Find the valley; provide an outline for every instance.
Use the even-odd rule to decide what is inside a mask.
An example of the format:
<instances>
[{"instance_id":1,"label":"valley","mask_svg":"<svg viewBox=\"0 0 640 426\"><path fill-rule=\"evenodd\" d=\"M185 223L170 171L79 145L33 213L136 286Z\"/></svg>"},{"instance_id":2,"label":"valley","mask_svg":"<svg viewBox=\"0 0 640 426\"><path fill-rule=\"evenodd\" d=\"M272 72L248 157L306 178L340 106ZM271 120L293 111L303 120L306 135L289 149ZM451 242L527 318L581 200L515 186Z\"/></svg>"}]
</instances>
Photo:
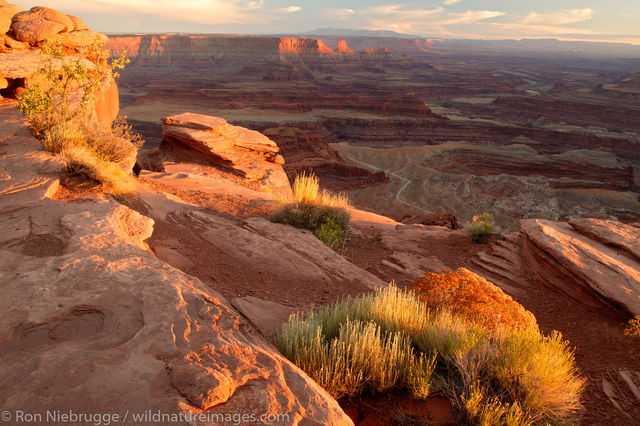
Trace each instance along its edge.
<instances>
[{"instance_id":1,"label":"valley","mask_svg":"<svg viewBox=\"0 0 640 426\"><path fill-rule=\"evenodd\" d=\"M548 41L486 42L321 36L317 38L239 36L163 35L111 35L107 46L113 53L127 50L132 61L119 80L121 110L152 148L160 142L162 117L187 110L225 118L232 123L262 132L280 145L290 180L303 170L314 171L326 187L347 192L358 205L398 219L423 212L456 214L464 223L480 211L492 212L501 227L515 230L519 219L534 217L558 220L588 216L636 222L640 219L640 86L637 75L640 65L635 46L568 43Z\"/></svg>"}]
</instances>

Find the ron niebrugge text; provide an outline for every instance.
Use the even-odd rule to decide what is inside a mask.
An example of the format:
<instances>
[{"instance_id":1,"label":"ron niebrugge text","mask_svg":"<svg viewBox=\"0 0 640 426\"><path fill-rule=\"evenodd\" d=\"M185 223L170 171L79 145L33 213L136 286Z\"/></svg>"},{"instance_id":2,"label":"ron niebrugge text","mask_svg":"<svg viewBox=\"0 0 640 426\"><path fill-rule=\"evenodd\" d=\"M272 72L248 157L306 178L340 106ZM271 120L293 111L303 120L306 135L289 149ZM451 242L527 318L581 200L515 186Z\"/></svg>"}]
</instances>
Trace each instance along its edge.
<instances>
[{"instance_id":1,"label":"ron niebrugge text","mask_svg":"<svg viewBox=\"0 0 640 426\"><path fill-rule=\"evenodd\" d=\"M239 425L249 423L260 423L264 424L288 422L289 414L280 414L266 413L261 415L245 413L166 413L150 410L136 413L128 411L124 413L81 413L70 410L66 411L60 410L48 410L42 413L28 412L20 410L11 411L5 410L0 415L1 420L13 424L25 423L78 424L89 424L97 426L108 426L112 424L139 423L156 423L167 424L174 423L178 424L198 422L206 423Z\"/></svg>"}]
</instances>

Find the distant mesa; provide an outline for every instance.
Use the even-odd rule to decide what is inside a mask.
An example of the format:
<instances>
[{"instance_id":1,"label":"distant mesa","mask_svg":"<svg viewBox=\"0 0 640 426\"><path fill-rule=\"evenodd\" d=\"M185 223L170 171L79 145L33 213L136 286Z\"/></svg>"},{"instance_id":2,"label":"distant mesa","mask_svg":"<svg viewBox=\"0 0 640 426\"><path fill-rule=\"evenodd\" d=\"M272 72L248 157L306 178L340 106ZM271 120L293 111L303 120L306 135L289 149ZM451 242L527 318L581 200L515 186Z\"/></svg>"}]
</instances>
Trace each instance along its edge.
<instances>
[{"instance_id":1,"label":"distant mesa","mask_svg":"<svg viewBox=\"0 0 640 426\"><path fill-rule=\"evenodd\" d=\"M346 41L347 40L340 40L337 47L336 52L341 53L346 53L348 54L353 53L355 52L351 49L349 47Z\"/></svg>"}]
</instances>

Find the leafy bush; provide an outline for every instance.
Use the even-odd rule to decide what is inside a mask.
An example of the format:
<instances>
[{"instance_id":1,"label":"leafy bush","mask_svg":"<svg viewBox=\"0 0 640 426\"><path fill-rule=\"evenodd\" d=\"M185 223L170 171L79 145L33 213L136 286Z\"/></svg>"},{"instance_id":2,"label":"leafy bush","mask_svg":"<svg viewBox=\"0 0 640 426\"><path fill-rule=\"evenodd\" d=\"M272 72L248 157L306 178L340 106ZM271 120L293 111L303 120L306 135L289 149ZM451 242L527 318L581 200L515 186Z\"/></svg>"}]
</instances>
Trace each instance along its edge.
<instances>
[{"instance_id":1,"label":"leafy bush","mask_svg":"<svg viewBox=\"0 0 640 426\"><path fill-rule=\"evenodd\" d=\"M99 124L92 110L96 90L112 75L117 76L114 70L123 68L128 61L123 55L109 64L101 43L96 43L85 49L79 56L66 57L62 44L46 43L42 46L43 60L34 84L18 97L18 109L26 115L35 134L45 149L63 157L71 172L84 174L103 183L106 189L115 192L129 191L134 185L125 172L129 170L136 155L137 149L141 144L141 138L132 132L124 118L115 121L111 127L107 128Z\"/></svg>"},{"instance_id":2,"label":"leafy bush","mask_svg":"<svg viewBox=\"0 0 640 426\"><path fill-rule=\"evenodd\" d=\"M568 422L573 420L580 408L579 397L585 381L577 374L573 352L558 333L546 338L533 327L527 329L503 328L491 332L483 325L444 308L432 310L410 290L401 290L392 285L368 295L346 299L329 307L309 313L304 319L299 315L293 315L275 337L275 344L282 353L317 381L335 397L356 396L365 392L381 392L392 389L408 389L415 397L424 398L435 393L448 397L469 423L518 425Z\"/></svg>"},{"instance_id":3,"label":"leafy bush","mask_svg":"<svg viewBox=\"0 0 640 426\"><path fill-rule=\"evenodd\" d=\"M453 271L444 271L440 274L432 273L426 273L424 277L414 282L412 287L419 299L431 307L448 309L457 314L462 314L470 320L481 325L491 332L504 327L511 329L538 329L535 317L496 286L482 277L464 268Z\"/></svg>"},{"instance_id":4,"label":"leafy bush","mask_svg":"<svg viewBox=\"0 0 640 426\"><path fill-rule=\"evenodd\" d=\"M101 42L97 42L85 48L78 57L65 56L64 46L60 43L45 42L42 47L43 59L38 72L40 79L34 78L35 83L22 94L18 96L18 110L26 114L32 127L37 135L56 126L63 125L87 113L89 106L93 104L96 91L112 74L112 70L121 69L129 62L123 54L119 58L108 64L106 52Z\"/></svg>"},{"instance_id":5,"label":"leafy bush","mask_svg":"<svg viewBox=\"0 0 640 426\"><path fill-rule=\"evenodd\" d=\"M314 230L314 235L329 247L335 249L342 244L345 239L345 232L343 228L335 222L332 217L329 216L324 218L323 222Z\"/></svg>"},{"instance_id":6,"label":"leafy bush","mask_svg":"<svg viewBox=\"0 0 640 426\"><path fill-rule=\"evenodd\" d=\"M465 224L464 228L467 234L471 239L473 243L482 243L486 242L494 231L495 227L493 223L493 218L491 214L487 213L482 213L484 214L473 216L472 222Z\"/></svg>"},{"instance_id":7,"label":"leafy bush","mask_svg":"<svg viewBox=\"0 0 640 426\"><path fill-rule=\"evenodd\" d=\"M624 331L624 334L628 336L639 337L640 337L640 315L637 315L637 316L631 319L628 324Z\"/></svg>"},{"instance_id":8,"label":"leafy bush","mask_svg":"<svg viewBox=\"0 0 640 426\"><path fill-rule=\"evenodd\" d=\"M344 242L348 234L350 217L347 209L349 205L347 197L341 194L334 194L319 188L319 182L316 176L303 173L295 178L292 194L288 199L278 201L271 217L272 222L280 223L311 230L320 239L330 247L334 249Z\"/></svg>"}]
</instances>

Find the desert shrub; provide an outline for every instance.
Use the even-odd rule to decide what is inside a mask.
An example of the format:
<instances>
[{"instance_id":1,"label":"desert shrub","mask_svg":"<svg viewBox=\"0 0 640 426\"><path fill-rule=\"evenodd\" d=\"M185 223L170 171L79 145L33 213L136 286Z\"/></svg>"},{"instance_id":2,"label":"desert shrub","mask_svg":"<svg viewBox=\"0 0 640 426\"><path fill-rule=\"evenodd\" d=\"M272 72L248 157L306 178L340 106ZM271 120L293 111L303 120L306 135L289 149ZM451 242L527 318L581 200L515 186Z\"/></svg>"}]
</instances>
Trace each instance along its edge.
<instances>
[{"instance_id":1,"label":"desert shrub","mask_svg":"<svg viewBox=\"0 0 640 426\"><path fill-rule=\"evenodd\" d=\"M502 425L509 426L527 426L533 423L531 419L524 413L517 402L512 404L504 403L498 398L488 398L486 390L477 383L470 387L468 392L461 395L460 399L464 408L466 420L470 423L485 426Z\"/></svg>"},{"instance_id":2,"label":"desert shrub","mask_svg":"<svg viewBox=\"0 0 640 426\"><path fill-rule=\"evenodd\" d=\"M482 213L484 214L474 216L471 222L465 224L464 229L468 236L469 236L473 243L482 243L486 242L494 231L495 227L493 223L493 218L491 214L487 213Z\"/></svg>"},{"instance_id":3,"label":"desert shrub","mask_svg":"<svg viewBox=\"0 0 640 426\"><path fill-rule=\"evenodd\" d=\"M302 174L296 177L292 189L292 195L288 198L277 202L271 217L272 222L280 223L311 230L320 239L330 247L335 248L343 243L348 234L350 217L348 210L349 204L347 197L341 194L334 194L320 189L318 178L313 175Z\"/></svg>"},{"instance_id":4,"label":"desert shrub","mask_svg":"<svg viewBox=\"0 0 640 426\"><path fill-rule=\"evenodd\" d=\"M535 421L551 423L561 423L572 419L580 407L580 397L586 381L578 375L573 352L557 331L550 336L543 336L533 330L523 330L510 333L500 340L500 349L492 368L497 381L513 401L518 401Z\"/></svg>"},{"instance_id":5,"label":"desert shrub","mask_svg":"<svg viewBox=\"0 0 640 426\"><path fill-rule=\"evenodd\" d=\"M343 243L345 239L345 230L341 226L336 223L332 217L325 217L323 221L314 231L314 235L329 247L335 249Z\"/></svg>"},{"instance_id":6,"label":"desert shrub","mask_svg":"<svg viewBox=\"0 0 640 426\"><path fill-rule=\"evenodd\" d=\"M535 317L496 286L482 277L464 268L454 271L444 271L440 274L432 273L426 273L425 277L417 280L412 284L412 288L421 301L425 302L429 307L439 309L448 309L457 314L462 314L470 320L481 325L492 332L500 328L519 329L538 329Z\"/></svg>"},{"instance_id":7,"label":"desert shrub","mask_svg":"<svg viewBox=\"0 0 640 426\"><path fill-rule=\"evenodd\" d=\"M96 91L105 80L117 69L122 69L128 62L124 54L109 63L101 42L97 42L85 48L79 55L72 57L66 56L62 43L45 42L42 47L43 57L42 62L38 70L39 79L34 78L35 83L18 97L18 109L26 115L35 133L39 134L51 128L74 120L87 113L88 107L93 103Z\"/></svg>"},{"instance_id":8,"label":"desert shrub","mask_svg":"<svg viewBox=\"0 0 640 426\"><path fill-rule=\"evenodd\" d=\"M62 122L43 131L41 134L39 139L45 150L54 153L59 154L66 145L74 145L72 146L84 145L86 141L85 135L83 130L80 126L73 122Z\"/></svg>"},{"instance_id":9,"label":"desert shrub","mask_svg":"<svg viewBox=\"0 0 640 426\"><path fill-rule=\"evenodd\" d=\"M126 117L118 117L110 127L101 126L96 123L83 123L82 129L85 135L86 142L89 148L101 159L108 162L115 163L125 168L132 165L126 163L136 156L137 149L144 143L140 136L132 131L130 126L126 122Z\"/></svg>"},{"instance_id":10,"label":"desert shrub","mask_svg":"<svg viewBox=\"0 0 640 426\"><path fill-rule=\"evenodd\" d=\"M66 57L62 43L47 43L42 46L43 60L38 72L40 78L34 78L35 83L18 97L18 109L26 115L34 133L46 150L59 155L66 161L67 166L71 172L83 174L104 184L106 189L115 192L130 190L134 184L124 171L132 166L131 161L135 158L141 139L131 131L124 118L115 121L111 127L105 127L99 124L91 109L97 89L112 75L117 76L116 69L123 69L128 60L123 56L109 63L101 43L96 43L86 48L78 56Z\"/></svg>"},{"instance_id":11,"label":"desert shrub","mask_svg":"<svg viewBox=\"0 0 640 426\"><path fill-rule=\"evenodd\" d=\"M431 382L430 378L435 366L435 355L424 353L416 354L409 334L404 332L399 324L412 322L403 315L390 313L401 306L393 306L376 316L371 314L382 300L394 299L402 302L403 292L394 287L377 291L372 295L340 302L331 308L309 313L305 319L298 315L293 315L276 336L275 344L283 354L301 368L336 398L359 395L367 391L377 393L392 389L409 389L417 398L426 398L430 392ZM394 318L401 321L392 325Z\"/></svg>"},{"instance_id":12,"label":"desert shrub","mask_svg":"<svg viewBox=\"0 0 640 426\"><path fill-rule=\"evenodd\" d=\"M103 185L104 189L114 194L131 193L135 187L134 181L128 174L124 172L120 166L115 163L103 160L98 156L85 144L71 145L73 144L65 144L60 151L60 155L64 160L67 166L68 171L72 174L80 174L97 181Z\"/></svg>"},{"instance_id":13,"label":"desert shrub","mask_svg":"<svg viewBox=\"0 0 640 426\"><path fill-rule=\"evenodd\" d=\"M470 423L491 425L496 424L520 425L570 422L580 410L579 397L585 383L576 370L574 356L567 344L557 332L548 337L542 336L536 328L501 328L491 331L481 323L446 309L432 309L411 290L403 290L391 285L367 295L346 299L326 308L309 312L307 316L293 315L277 334L274 343L282 353L317 381L335 397L354 396L367 392L381 392L392 389L407 389L417 398L425 398L435 393L445 396L459 409L464 419Z\"/></svg>"},{"instance_id":14,"label":"desert shrub","mask_svg":"<svg viewBox=\"0 0 640 426\"><path fill-rule=\"evenodd\" d=\"M640 337L640 315L637 315L637 316L631 319L628 324L624 331L624 334L628 336L639 337Z\"/></svg>"}]
</instances>

